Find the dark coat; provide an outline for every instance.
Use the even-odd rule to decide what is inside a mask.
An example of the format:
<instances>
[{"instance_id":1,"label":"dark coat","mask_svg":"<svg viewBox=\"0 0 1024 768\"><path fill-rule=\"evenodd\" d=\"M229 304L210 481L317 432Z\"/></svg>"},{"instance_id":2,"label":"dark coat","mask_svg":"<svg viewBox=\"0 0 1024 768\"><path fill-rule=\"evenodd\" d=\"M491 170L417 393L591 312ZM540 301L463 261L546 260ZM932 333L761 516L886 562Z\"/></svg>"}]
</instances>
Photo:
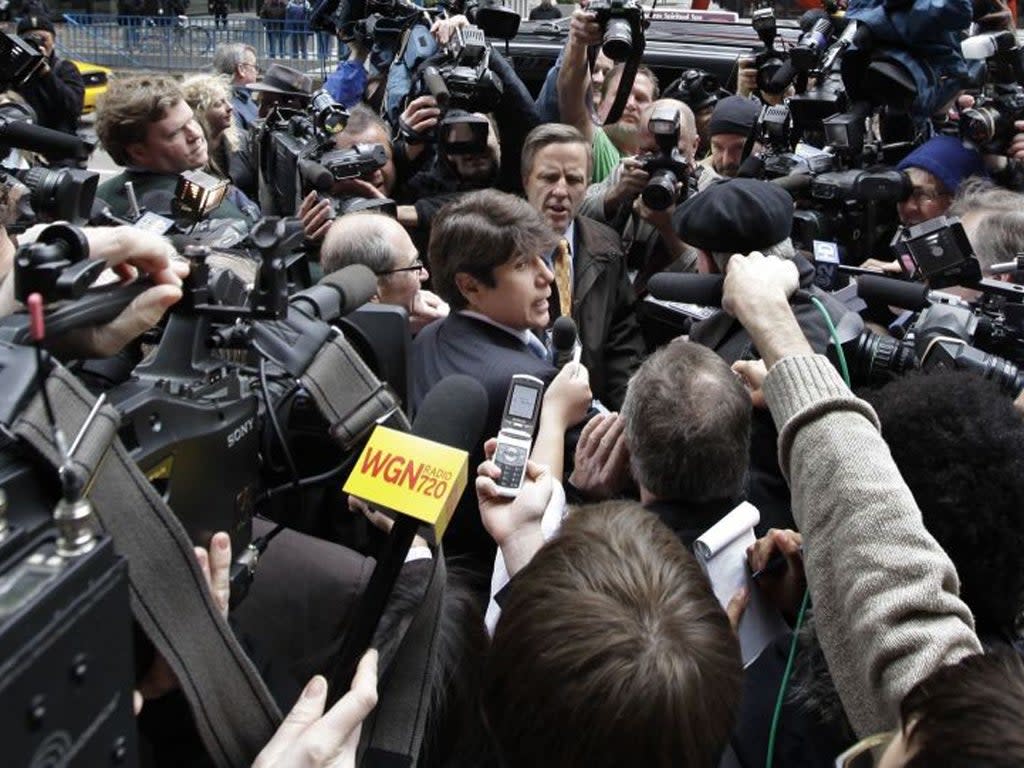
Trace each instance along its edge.
<instances>
[{"instance_id":1,"label":"dark coat","mask_svg":"<svg viewBox=\"0 0 1024 768\"><path fill-rule=\"evenodd\" d=\"M619 235L609 227L584 217L576 217L575 222L573 306L572 315L578 329L582 346L581 361L589 371L591 387L596 398L613 411L621 408L629 378L642 362L645 349L635 311L635 297L628 278ZM552 285L552 319L557 318L559 305L556 286Z\"/></svg>"},{"instance_id":2,"label":"dark coat","mask_svg":"<svg viewBox=\"0 0 1024 768\"><path fill-rule=\"evenodd\" d=\"M488 396L488 412L484 436L469 458L470 480L444 536L445 551L447 555L471 554L470 567L488 573L493 565L495 546L483 527L476 504L474 481L476 469L483 460L483 442L497 434L506 397L512 377L516 374L530 374L549 384L558 371L551 364L533 354L522 341L505 331L482 321L456 313L428 325L414 339L411 358L411 381L410 400L414 414L430 388L447 376L455 374L469 375L481 382Z\"/></svg>"},{"instance_id":3,"label":"dark coat","mask_svg":"<svg viewBox=\"0 0 1024 768\"><path fill-rule=\"evenodd\" d=\"M71 134L76 133L83 106L85 88L83 79L75 65L70 61L53 56L50 60L51 73L37 74L22 86L18 87L17 91L35 111L38 125Z\"/></svg>"}]
</instances>

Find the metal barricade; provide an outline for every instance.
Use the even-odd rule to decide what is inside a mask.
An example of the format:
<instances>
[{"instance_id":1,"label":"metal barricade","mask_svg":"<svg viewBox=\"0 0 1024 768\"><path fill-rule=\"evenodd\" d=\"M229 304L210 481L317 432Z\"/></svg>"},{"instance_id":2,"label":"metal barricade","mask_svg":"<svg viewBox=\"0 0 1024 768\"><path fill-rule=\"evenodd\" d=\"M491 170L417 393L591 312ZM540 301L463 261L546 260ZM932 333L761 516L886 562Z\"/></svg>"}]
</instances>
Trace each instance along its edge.
<instances>
[{"instance_id":1,"label":"metal barricade","mask_svg":"<svg viewBox=\"0 0 1024 768\"><path fill-rule=\"evenodd\" d=\"M244 43L255 47L258 61L264 66L276 61L306 72L319 67L325 58L329 72L336 66L336 46L330 35L311 32L306 24L296 30L293 21L265 21L250 15L229 16L226 23L216 24L214 16L132 16L112 14L86 14L64 13L65 24L58 29L58 44L65 57L109 67L116 70L151 70L174 72L210 70L217 45L224 43Z\"/></svg>"}]
</instances>

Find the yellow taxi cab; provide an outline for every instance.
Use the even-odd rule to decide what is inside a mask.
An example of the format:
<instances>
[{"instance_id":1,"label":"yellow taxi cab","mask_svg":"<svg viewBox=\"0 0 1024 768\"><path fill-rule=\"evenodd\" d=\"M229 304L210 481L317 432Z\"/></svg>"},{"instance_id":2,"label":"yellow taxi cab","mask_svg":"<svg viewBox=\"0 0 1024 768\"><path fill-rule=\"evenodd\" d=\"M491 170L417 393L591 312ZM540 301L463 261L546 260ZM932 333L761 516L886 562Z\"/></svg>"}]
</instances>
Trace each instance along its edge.
<instances>
[{"instance_id":1,"label":"yellow taxi cab","mask_svg":"<svg viewBox=\"0 0 1024 768\"><path fill-rule=\"evenodd\" d=\"M83 113L89 113L95 110L97 98L107 91L109 78L114 73L111 69L94 64L72 60L83 78L85 86Z\"/></svg>"}]
</instances>

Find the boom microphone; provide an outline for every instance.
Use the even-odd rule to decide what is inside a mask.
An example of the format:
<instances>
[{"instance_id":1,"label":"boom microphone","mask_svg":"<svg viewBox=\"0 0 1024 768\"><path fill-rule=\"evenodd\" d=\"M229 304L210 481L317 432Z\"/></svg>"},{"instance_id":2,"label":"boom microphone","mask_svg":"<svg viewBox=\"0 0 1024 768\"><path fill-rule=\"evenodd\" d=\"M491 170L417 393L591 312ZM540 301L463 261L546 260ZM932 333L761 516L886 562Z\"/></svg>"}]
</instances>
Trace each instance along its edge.
<instances>
[{"instance_id":1,"label":"boom microphone","mask_svg":"<svg viewBox=\"0 0 1024 768\"><path fill-rule=\"evenodd\" d=\"M361 264L352 264L323 277L318 284L295 294L288 300L290 304L325 322L330 323L350 313L370 300L376 293L378 288L376 277L369 268Z\"/></svg>"},{"instance_id":2,"label":"boom microphone","mask_svg":"<svg viewBox=\"0 0 1024 768\"><path fill-rule=\"evenodd\" d=\"M693 304L704 306L721 307L724 276L715 274L702 274L663 272L652 275L648 283L649 293L658 300Z\"/></svg>"},{"instance_id":3,"label":"boom microphone","mask_svg":"<svg viewBox=\"0 0 1024 768\"><path fill-rule=\"evenodd\" d=\"M857 295L867 302L894 306L914 311L920 311L930 305L928 287L922 283L910 282L873 275L859 275L857 279Z\"/></svg>"},{"instance_id":4,"label":"boom microphone","mask_svg":"<svg viewBox=\"0 0 1024 768\"><path fill-rule=\"evenodd\" d=\"M0 144L45 155L50 158L72 158L87 161L95 145L74 135L50 129L22 120L0 117Z\"/></svg>"}]
</instances>

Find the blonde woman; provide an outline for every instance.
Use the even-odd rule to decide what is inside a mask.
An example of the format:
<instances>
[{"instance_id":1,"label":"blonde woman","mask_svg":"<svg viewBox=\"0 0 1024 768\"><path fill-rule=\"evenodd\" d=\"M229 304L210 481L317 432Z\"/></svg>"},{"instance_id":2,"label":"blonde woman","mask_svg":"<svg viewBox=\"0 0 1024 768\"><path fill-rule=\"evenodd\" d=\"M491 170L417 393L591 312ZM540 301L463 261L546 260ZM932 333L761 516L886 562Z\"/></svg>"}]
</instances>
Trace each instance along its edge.
<instances>
[{"instance_id":1,"label":"blonde woman","mask_svg":"<svg viewBox=\"0 0 1024 768\"><path fill-rule=\"evenodd\" d=\"M248 147L248 136L241 136L233 120L232 93L229 81L221 75L198 75L186 79L182 84L185 100L191 108L207 139L209 159L206 170L214 175L229 180L249 197L255 197L257 178Z\"/></svg>"}]
</instances>

